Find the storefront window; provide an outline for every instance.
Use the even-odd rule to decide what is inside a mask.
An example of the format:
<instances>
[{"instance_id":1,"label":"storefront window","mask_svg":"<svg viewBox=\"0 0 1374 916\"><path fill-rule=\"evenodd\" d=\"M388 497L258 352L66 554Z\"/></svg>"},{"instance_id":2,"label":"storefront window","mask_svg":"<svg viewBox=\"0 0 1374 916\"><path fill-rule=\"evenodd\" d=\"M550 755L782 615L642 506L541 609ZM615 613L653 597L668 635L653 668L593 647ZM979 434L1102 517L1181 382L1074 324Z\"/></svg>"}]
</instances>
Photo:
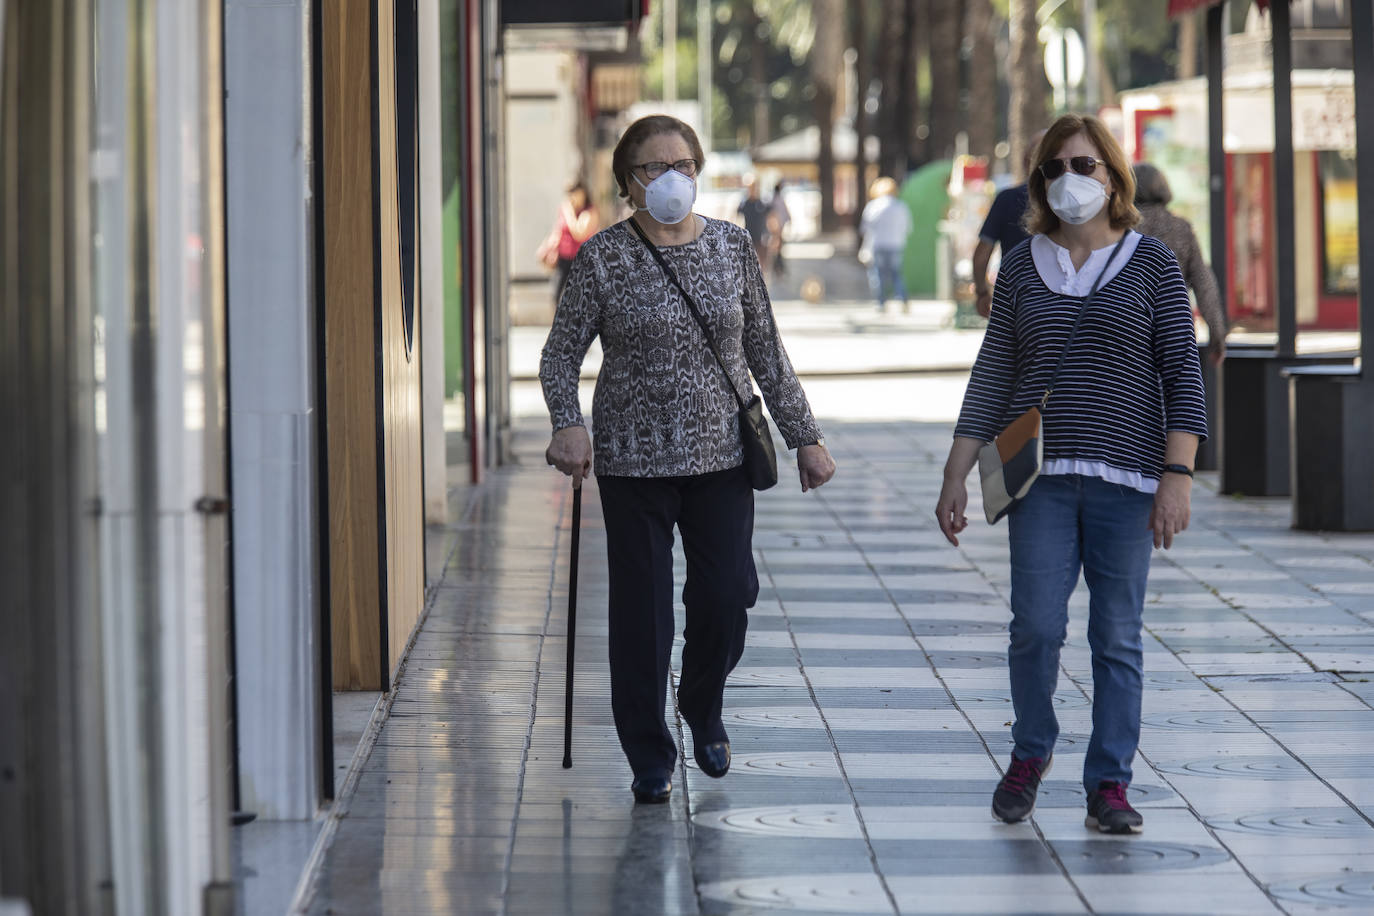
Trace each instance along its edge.
<instances>
[{"instance_id":1,"label":"storefront window","mask_svg":"<svg viewBox=\"0 0 1374 916\"><path fill-rule=\"evenodd\" d=\"M1319 169L1321 193L1323 276L1324 292L1329 295L1356 295L1358 291L1358 223L1354 150L1344 151L1322 151L1319 155Z\"/></svg>"}]
</instances>

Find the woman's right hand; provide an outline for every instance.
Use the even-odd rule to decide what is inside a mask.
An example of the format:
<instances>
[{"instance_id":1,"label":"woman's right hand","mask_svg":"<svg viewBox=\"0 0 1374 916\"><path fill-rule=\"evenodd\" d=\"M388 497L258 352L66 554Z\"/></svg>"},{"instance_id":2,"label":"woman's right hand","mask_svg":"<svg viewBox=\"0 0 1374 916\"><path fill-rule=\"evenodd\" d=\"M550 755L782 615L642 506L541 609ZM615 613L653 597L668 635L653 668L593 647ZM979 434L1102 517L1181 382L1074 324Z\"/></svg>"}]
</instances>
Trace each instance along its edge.
<instances>
[{"instance_id":1,"label":"woman's right hand","mask_svg":"<svg viewBox=\"0 0 1374 916\"><path fill-rule=\"evenodd\" d=\"M966 436L955 436L944 470L942 489L936 507L937 520L942 532L950 543L957 547L959 543L957 537L969 524L965 513L968 501L966 478L976 462L982 442Z\"/></svg>"},{"instance_id":2,"label":"woman's right hand","mask_svg":"<svg viewBox=\"0 0 1374 916\"><path fill-rule=\"evenodd\" d=\"M957 547L959 542L957 536L968 526L968 520L965 514L968 500L967 488L963 478L953 479L946 477L937 503L936 514L940 529L950 543Z\"/></svg>"},{"instance_id":3,"label":"woman's right hand","mask_svg":"<svg viewBox=\"0 0 1374 916\"><path fill-rule=\"evenodd\" d=\"M580 487L583 479L590 475L592 448L586 428L582 426L570 426L559 430L554 433L545 455L547 463L573 478L573 488Z\"/></svg>"}]
</instances>

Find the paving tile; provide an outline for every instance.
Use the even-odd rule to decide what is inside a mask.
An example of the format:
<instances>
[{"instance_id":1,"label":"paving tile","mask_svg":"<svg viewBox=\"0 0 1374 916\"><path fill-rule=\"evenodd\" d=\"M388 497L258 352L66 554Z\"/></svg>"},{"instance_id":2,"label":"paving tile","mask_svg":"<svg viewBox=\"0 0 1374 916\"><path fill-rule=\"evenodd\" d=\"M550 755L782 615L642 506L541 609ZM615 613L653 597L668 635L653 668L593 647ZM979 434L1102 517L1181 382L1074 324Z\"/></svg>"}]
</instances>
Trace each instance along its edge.
<instances>
[{"instance_id":1,"label":"paving tile","mask_svg":"<svg viewBox=\"0 0 1374 916\"><path fill-rule=\"evenodd\" d=\"M1088 592L1081 581L1073 597L1055 704L1062 734L1032 822L1004 825L989 814L990 794L1009 755L1012 711L1006 673L1008 572L1005 529L975 525L952 550L926 518L939 490L947 424L826 424L843 467L869 467L806 496L778 488L758 496L755 549L763 590L750 618L745 656L727 684L724 715L735 757L729 776L709 780L685 754L667 806L635 806L610 713L603 531L597 499L586 502L580 573L573 769L561 768L568 528L566 487L536 459L494 472L427 549L446 558L428 621L418 634L391 707L318 875L311 913L622 914L1011 913L1246 913L1374 910L1374 540L1290 532L1287 501L1218 498L1214 479L1199 475L1192 526L1181 544L1153 557L1147 605L1142 737L1129 797L1147 820L1141 836L1110 837L1085 827L1081 769L1091 723L1092 672L1086 634ZM515 449L542 453L543 423L516 429ZM664 718L690 752L670 696ZM682 650L680 618L672 649L676 667ZM686 570L679 552L674 593Z\"/></svg>"}]
</instances>

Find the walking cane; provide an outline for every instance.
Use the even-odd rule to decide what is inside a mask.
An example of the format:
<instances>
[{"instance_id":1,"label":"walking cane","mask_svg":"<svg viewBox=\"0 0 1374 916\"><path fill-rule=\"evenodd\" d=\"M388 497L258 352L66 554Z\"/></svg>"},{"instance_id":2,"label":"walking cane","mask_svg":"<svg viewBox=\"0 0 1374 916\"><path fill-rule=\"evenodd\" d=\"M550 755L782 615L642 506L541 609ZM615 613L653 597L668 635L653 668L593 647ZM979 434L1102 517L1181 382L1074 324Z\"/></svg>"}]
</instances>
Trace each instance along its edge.
<instances>
[{"instance_id":1,"label":"walking cane","mask_svg":"<svg viewBox=\"0 0 1374 916\"><path fill-rule=\"evenodd\" d=\"M580 481L573 481L573 502L571 526L571 552L569 578L565 699L565 715L563 768L572 768L571 758L574 662L576 607L582 489Z\"/></svg>"}]
</instances>

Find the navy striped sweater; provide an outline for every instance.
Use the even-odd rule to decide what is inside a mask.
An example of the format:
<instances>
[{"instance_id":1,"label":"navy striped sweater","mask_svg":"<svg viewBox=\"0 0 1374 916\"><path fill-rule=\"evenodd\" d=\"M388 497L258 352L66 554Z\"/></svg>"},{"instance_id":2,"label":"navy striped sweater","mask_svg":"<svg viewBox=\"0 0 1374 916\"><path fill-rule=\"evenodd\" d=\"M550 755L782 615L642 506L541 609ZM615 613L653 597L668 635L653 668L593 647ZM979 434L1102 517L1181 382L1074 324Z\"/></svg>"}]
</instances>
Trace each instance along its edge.
<instances>
[{"instance_id":1,"label":"navy striped sweater","mask_svg":"<svg viewBox=\"0 0 1374 916\"><path fill-rule=\"evenodd\" d=\"M1190 302L1178 263L1168 248L1153 237L1142 237L1128 262L1101 287L1083 319L1043 417L1045 465L1101 468L1099 476L1127 483L1138 474L1150 492L1161 475L1167 431L1182 431L1206 438L1206 409ZM995 285L991 318L967 387L955 434L990 442L1017 415L1038 404L1084 299L1053 292L1038 274L1028 241L1019 244L1003 259Z\"/></svg>"}]
</instances>

